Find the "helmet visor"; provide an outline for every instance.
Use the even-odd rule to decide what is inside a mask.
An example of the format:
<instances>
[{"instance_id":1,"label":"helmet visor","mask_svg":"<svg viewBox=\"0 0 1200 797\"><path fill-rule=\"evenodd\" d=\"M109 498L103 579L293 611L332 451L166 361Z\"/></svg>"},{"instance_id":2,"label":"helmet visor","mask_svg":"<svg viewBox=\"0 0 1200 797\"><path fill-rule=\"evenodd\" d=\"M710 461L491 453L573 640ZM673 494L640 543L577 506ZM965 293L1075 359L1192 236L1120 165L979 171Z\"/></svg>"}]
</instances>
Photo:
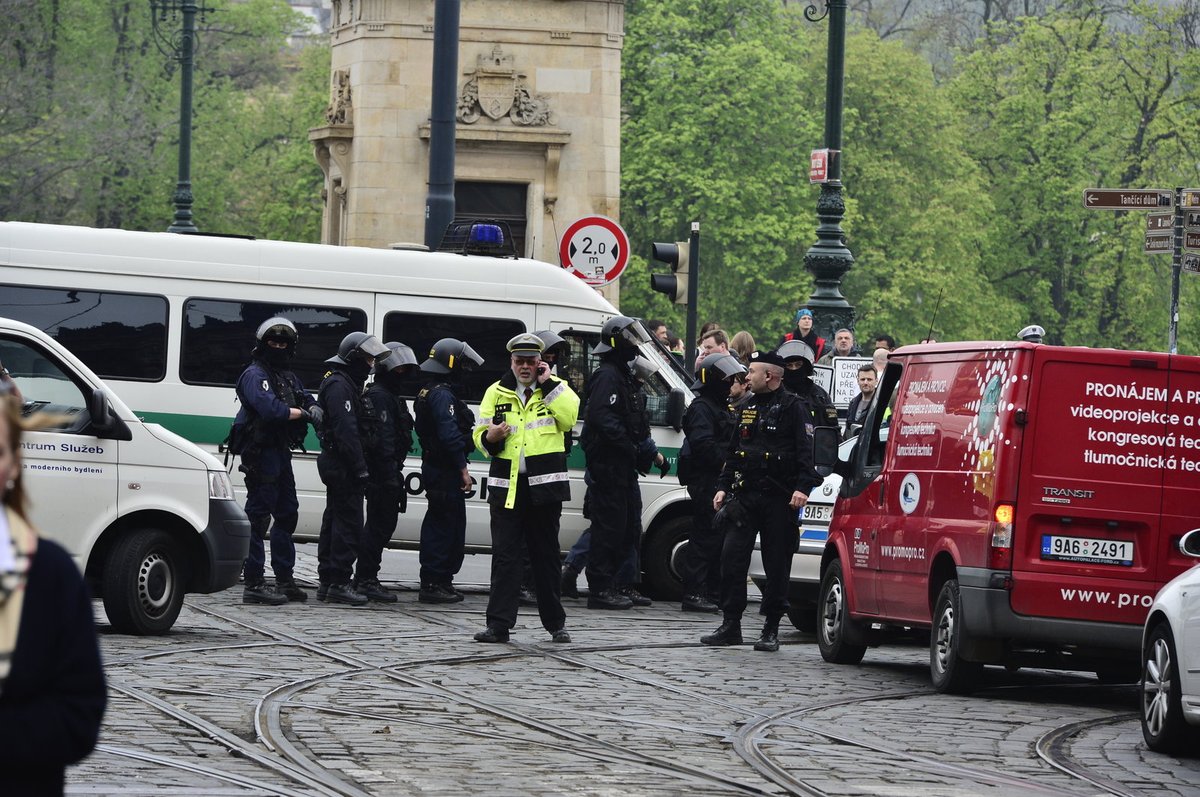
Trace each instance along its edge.
<instances>
[{"instance_id":1,"label":"helmet visor","mask_svg":"<svg viewBox=\"0 0 1200 797\"><path fill-rule=\"evenodd\" d=\"M480 366L484 363L484 359L468 344L464 342L462 350L458 356L453 358L454 362L464 370L472 370L476 367Z\"/></svg>"}]
</instances>

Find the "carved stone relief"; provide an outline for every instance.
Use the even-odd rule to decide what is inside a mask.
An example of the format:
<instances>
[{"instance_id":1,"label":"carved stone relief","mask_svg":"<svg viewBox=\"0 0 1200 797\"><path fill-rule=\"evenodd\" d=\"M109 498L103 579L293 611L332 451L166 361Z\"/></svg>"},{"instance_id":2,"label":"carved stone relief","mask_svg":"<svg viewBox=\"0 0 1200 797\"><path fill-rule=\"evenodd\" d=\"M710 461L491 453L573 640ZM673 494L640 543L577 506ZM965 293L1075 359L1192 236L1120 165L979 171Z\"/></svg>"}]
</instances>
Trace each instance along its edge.
<instances>
[{"instance_id":1,"label":"carved stone relief","mask_svg":"<svg viewBox=\"0 0 1200 797\"><path fill-rule=\"evenodd\" d=\"M526 75L515 70L513 56L505 54L497 44L489 54L478 54L476 70L463 73L469 76L462 88L458 99L457 120L465 124L473 124L485 116L497 122L507 116L512 124L522 126L544 126L552 124L548 98L544 95L535 95L525 82Z\"/></svg>"},{"instance_id":2,"label":"carved stone relief","mask_svg":"<svg viewBox=\"0 0 1200 797\"><path fill-rule=\"evenodd\" d=\"M352 124L352 94L349 70L335 70L333 76L330 105L326 109L325 116L327 123L331 125L341 125Z\"/></svg>"}]
</instances>

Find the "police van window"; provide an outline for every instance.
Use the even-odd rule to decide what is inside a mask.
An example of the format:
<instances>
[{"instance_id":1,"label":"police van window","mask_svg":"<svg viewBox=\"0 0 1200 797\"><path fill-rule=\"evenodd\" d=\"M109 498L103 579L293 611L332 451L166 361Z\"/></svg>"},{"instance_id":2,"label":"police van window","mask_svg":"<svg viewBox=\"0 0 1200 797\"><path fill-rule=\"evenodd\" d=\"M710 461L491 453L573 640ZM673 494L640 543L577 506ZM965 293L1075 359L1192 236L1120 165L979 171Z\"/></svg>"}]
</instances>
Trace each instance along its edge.
<instances>
[{"instance_id":1,"label":"police van window","mask_svg":"<svg viewBox=\"0 0 1200 797\"><path fill-rule=\"evenodd\" d=\"M559 373L566 376L572 387L580 396L582 403L586 398L586 384L592 373L600 363L600 359L592 353L592 349L599 341L599 333L565 330L558 333L571 345L571 352L566 367L559 366ZM643 390L647 400L647 413L651 425L667 426L667 404L670 388L660 374L656 373L645 383ZM660 364L663 369L669 366Z\"/></svg>"},{"instance_id":2,"label":"police van window","mask_svg":"<svg viewBox=\"0 0 1200 797\"><path fill-rule=\"evenodd\" d=\"M21 339L0 338L0 361L20 392L22 399L22 415L27 416L40 412L60 421L53 426L68 431L80 431L87 426L89 418L86 409L86 400L83 391L61 367L58 361L49 354Z\"/></svg>"},{"instance_id":3,"label":"police van window","mask_svg":"<svg viewBox=\"0 0 1200 797\"><path fill-rule=\"evenodd\" d=\"M55 338L101 377L135 381L159 381L165 376L166 360L168 304L164 297L159 296L57 288L6 285L0 285L0 315L35 326Z\"/></svg>"},{"instance_id":4,"label":"police van window","mask_svg":"<svg viewBox=\"0 0 1200 797\"><path fill-rule=\"evenodd\" d=\"M366 312L355 308L317 306L192 298L184 303L180 379L187 384L233 386L250 360L257 329L262 322L274 316L282 316L292 321L298 329L299 341L292 368L307 389L316 391L328 366L323 362L337 353L340 342L348 333L367 330Z\"/></svg>"},{"instance_id":5,"label":"police van window","mask_svg":"<svg viewBox=\"0 0 1200 797\"><path fill-rule=\"evenodd\" d=\"M421 313L390 312L385 315L382 340L400 342L412 347L418 364L426 359L434 343L443 338L455 338L466 342L483 358L484 364L480 367L464 373L463 380L465 395L460 397L466 401L480 401L487 388L510 369L510 355L505 346L512 337L526 330L525 324L517 320L467 316L438 315ZM423 380L415 375L409 380L410 387L406 394L414 397Z\"/></svg>"}]
</instances>

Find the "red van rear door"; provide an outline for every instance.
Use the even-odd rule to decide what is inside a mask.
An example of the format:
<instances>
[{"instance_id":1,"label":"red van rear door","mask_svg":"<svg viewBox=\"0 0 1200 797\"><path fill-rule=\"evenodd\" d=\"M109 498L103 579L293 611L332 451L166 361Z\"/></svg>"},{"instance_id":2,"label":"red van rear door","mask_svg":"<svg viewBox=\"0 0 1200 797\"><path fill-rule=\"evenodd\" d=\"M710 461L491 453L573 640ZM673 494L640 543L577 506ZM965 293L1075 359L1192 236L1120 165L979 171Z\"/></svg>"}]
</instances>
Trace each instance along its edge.
<instances>
[{"instance_id":1,"label":"red van rear door","mask_svg":"<svg viewBox=\"0 0 1200 797\"><path fill-rule=\"evenodd\" d=\"M1027 439L1024 449L1014 531L1012 609L1021 615L1140 624L1161 577L1159 520L1168 433L1168 358L1163 354L1063 347L1038 347L1032 364Z\"/></svg>"}]
</instances>

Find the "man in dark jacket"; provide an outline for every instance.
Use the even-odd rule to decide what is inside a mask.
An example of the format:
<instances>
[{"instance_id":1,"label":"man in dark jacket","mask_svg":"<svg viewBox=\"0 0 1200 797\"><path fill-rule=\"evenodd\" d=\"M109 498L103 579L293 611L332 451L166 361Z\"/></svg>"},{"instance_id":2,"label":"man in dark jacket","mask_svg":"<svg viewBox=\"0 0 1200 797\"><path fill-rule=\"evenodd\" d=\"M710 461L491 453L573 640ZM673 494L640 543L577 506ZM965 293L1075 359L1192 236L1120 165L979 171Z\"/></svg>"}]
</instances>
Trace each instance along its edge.
<instances>
[{"instance_id":1,"label":"man in dark jacket","mask_svg":"<svg viewBox=\"0 0 1200 797\"><path fill-rule=\"evenodd\" d=\"M799 308L794 315L795 327L793 331L785 335L781 343L794 340L805 343L814 352L813 361L824 355L827 341L823 338L818 337L815 331L813 313L807 308Z\"/></svg>"},{"instance_id":2,"label":"man in dark jacket","mask_svg":"<svg viewBox=\"0 0 1200 797\"><path fill-rule=\"evenodd\" d=\"M272 317L258 327L252 361L238 379L236 393L241 404L230 434L231 450L240 456L247 492L245 510L251 524L251 541L244 567L243 603L274 605L306 600L307 594L294 582L295 546L292 538L298 521L298 503L290 450L302 443L310 419L318 425L322 413L290 367L298 340L297 328L286 318ZM275 578L274 589L264 581L265 545L268 529L271 543L271 563Z\"/></svg>"},{"instance_id":3,"label":"man in dark jacket","mask_svg":"<svg viewBox=\"0 0 1200 797\"><path fill-rule=\"evenodd\" d=\"M483 359L465 342L452 338L443 338L435 343L420 369L428 377L415 402L415 429L422 451L422 480L428 505L420 531L420 584L419 601L429 603L445 603L461 601L464 595L453 587L453 579L462 566L465 552L466 496L472 489L472 480L468 470L467 455L475 449L471 434L474 426L474 415L461 397L462 387L460 378L463 371L483 364Z\"/></svg>"},{"instance_id":4,"label":"man in dark jacket","mask_svg":"<svg viewBox=\"0 0 1200 797\"><path fill-rule=\"evenodd\" d=\"M391 603L397 602L397 596L382 585L378 578L383 551L395 530L399 513L405 511L407 500L402 469L405 458L411 449L414 421L401 394L405 376L418 366L412 348L398 342L387 342L389 353L376 360L374 381L363 395L373 424L373 445L366 451L369 477L366 493L366 520L363 537L360 541L353 585L356 591L373 601Z\"/></svg>"},{"instance_id":5,"label":"man in dark jacket","mask_svg":"<svg viewBox=\"0 0 1200 797\"><path fill-rule=\"evenodd\" d=\"M326 361L330 366L321 385L318 398L325 420L321 435L321 450L317 462L319 475L326 488L326 506L322 520L318 544L319 600L358 606L365 605L367 598L354 590L350 582L364 523L363 506L364 493L369 477L364 441L372 423L362 396L363 386L377 357L387 354L389 350L372 335L355 331L346 336L340 344L338 354Z\"/></svg>"},{"instance_id":6,"label":"man in dark jacket","mask_svg":"<svg viewBox=\"0 0 1200 797\"><path fill-rule=\"evenodd\" d=\"M630 363L638 356L640 343L649 341L637 321L624 315L609 320L602 329L600 341L593 351L602 361L589 380L584 412L585 424L580 439L592 483L589 491L591 526L591 549L587 572L589 587L588 607L594 609L630 609L635 602L613 588L616 571L638 541L640 527L640 501L630 500L631 489L637 489L640 441L648 436Z\"/></svg>"},{"instance_id":7,"label":"man in dark jacket","mask_svg":"<svg viewBox=\"0 0 1200 797\"><path fill-rule=\"evenodd\" d=\"M797 512L807 503L808 495L823 481L813 466L811 436L807 429L807 414L798 396L782 388L783 361L775 352L755 353L746 376L755 397L741 409L734 441L719 477L712 505L719 512L715 522L725 535L722 557L721 605L724 621L714 633L701 637L702 644L719 646L742 644L741 616L747 606L746 581L756 536L760 539L766 582L760 611L767 619L754 649L762 651L778 651L778 626L781 617L787 613L792 558L798 544Z\"/></svg>"},{"instance_id":8,"label":"man in dark jacket","mask_svg":"<svg viewBox=\"0 0 1200 797\"><path fill-rule=\"evenodd\" d=\"M686 486L691 499L693 523L688 545L684 581L683 611L716 613L719 609L714 600L719 594L721 551L724 537L712 524L714 510L712 504L717 482L732 440L734 423L727 403L732 381L743 379L746 370L734 356L719 353L709 355L701 362L693 388L699 395L688 407L683 420L685 439L680 452L677 472L681 483Z\"/></svg>"}]
</instances>

